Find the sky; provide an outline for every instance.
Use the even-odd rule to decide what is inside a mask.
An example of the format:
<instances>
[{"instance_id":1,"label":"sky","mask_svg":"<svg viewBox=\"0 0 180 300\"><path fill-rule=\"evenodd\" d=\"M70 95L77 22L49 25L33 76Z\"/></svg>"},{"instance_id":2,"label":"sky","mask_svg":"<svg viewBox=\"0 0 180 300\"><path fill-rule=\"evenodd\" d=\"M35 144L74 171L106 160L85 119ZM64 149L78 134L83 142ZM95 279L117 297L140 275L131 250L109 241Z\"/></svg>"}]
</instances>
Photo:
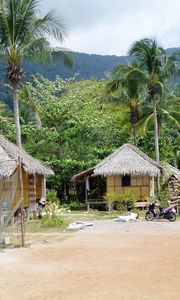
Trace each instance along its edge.
<instances>
[{"instance_id":1,"label":"sky","mask_svg":"<svg viewBox=\"0 0 180 300\"><path fill-rule=\"evenodd\" d=\"M53 46L59 46L64 47L76 52L80 52L92 54L111 55L118 55L116 56L126 55L128 50L134 41L147 37L155 37L161 46L165 48L180 47L180 0L41 0L40 13L46 13L53 8L62 14L64 23L68 29L68 36L63 44L60 45L52 41Z\"/></svg>"}]
</instances>

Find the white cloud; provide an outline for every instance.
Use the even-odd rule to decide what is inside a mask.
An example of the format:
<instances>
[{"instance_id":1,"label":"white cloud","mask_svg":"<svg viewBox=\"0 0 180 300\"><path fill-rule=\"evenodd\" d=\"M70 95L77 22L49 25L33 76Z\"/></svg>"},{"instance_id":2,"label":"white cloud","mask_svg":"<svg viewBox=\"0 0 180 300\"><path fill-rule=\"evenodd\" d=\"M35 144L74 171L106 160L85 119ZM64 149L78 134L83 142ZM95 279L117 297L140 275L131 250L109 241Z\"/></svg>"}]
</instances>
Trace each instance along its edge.
<instances>
[{"instance_id":1,"label":"white cloud","mask_svg":"<svg viewBox=\"0 0 180 300\"><path fill-rule=\"evenodd\" d=\"M139 0L125 0L63 0L59 1L57 0L44 0L44 11L54 8L58 9L62 11L67 25L70 29L70 34L63 46L64 46L74 51L101 54L121 55L126 54L129 47L134 41L146 37L156 37L161 45L166 48L171 47L180 46L180 39L179 34L180 24L179 20L180 2L176 0L153 0L149 1Z\"/></svg>"}]
</instances>

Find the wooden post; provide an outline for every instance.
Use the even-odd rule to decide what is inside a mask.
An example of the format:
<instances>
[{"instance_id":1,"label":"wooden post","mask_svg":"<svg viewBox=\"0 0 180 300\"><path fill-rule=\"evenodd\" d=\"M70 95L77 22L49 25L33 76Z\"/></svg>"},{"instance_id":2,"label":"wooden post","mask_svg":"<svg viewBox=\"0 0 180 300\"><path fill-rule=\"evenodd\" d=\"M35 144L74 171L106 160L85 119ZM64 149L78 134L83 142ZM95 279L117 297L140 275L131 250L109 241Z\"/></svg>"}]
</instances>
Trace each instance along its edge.
<instances>
[{"instance_id":1,"label":"wooden post","mask_svg":"<svg viewBox=\"0 0 180 300\"><path fill-rule=\"evenodd\" d=\"M88 213L90 209L90 204L88 200L87 202L87 209Z\"/></svg>"},{"instance_id":2,"label":"wooden post","mask_svg":"<svg viewBox=\"0 0 180 300\"><path fill-rule=\"evenodd\" d=\"M41 191L41 197L45 199L46 201L46 179L44 175L41 180L41 187L42 191L41 189L42 193Z\"/></svg>"},{"instance_id":3,"label":"wooden post","mask_svg":"<svg viewBox=\"0 0 180 300\"><path fill-rule=\"evenodd\" d=\"M21 239L22 247L26 246L25 245L25 228L24 211L24 197L23 184L22 167L22 161L20 156L18 157L19 169L19 173L20 189L20 201L21 205L20 203L21 219Z\"/></svg>"},{"instance_id":4,"label":"wooden post","mask_svg":"<svg viewBox=\"0 0 180 300\"><path fill-rule=\"evenodd\" d=\"M157 187L158 195L159 195L161 190L160 183L160 175L157 175Z\"/></svg>"},{"instance_id":5,"label":"wooden post","mask_svg":"<svg viewBox=\"0 0 180 300\"><path fill-rule=\"evenodd\" d=\"M88 196L88 192L87 183L88 177L86 177L85 180L85 202L87 206L87 210L88 212L90 207L89 206Z\"/></svg>"}]
</instances>

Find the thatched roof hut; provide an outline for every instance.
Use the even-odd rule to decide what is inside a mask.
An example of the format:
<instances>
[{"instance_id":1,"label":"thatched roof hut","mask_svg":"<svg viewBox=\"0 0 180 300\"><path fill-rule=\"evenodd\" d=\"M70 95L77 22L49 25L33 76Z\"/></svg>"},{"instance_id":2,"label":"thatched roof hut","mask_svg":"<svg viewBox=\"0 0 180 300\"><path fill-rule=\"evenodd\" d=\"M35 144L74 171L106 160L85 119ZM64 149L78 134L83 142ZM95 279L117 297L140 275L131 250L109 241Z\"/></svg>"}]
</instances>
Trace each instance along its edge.
<instances>
[{"instance_id":1,"label":"thatched roof hut","mask_svg":"<svg viewBox=\"0 0 180 300\"><path fill-rule=\"evenodd\" d=\"M123 146L119 148L114 152L98 164L95 166L93 174L96 175L106 176L113 175L124 175L128 174L135 175L147 175L153 177L158 176L163 171L163 167L155 161L150 158L136 147L130 144L124 144Z\"/></svg>"},{"instance_id":2,"label":"thatched roof hut","mask_svg":"<svg viewBox=\"0 0 180 300\"><path fill-rule=\"evenodd\" d=\"M84 179L90 178L90 187L92 187L94 181L97 181L97 178L102 177L102 176L106 178L106 187L104 192L111 194L116 193L114 194L125 195L129 192L133 193L136 197L137 201L147 201L148 197L154 197L154 177L159 176L164 172L163 167L155 161L153 160L137 148L137 147L130 144L125 144L119 148L91 169L86 170L73 176L72 180L75 181L80 182ZM90 203L92 199L88 199L88 195L86 192L86 202ZM142 208L144 204L141 203ZM102 196L103 199L103 193Z\"/></svg>"},{"instance_id":3,"label":"thatched roof hut","mask_svg":"<svg viewBox=\"0 0 180 300\"><path fill-rule=\"evenodd\" d=\"M52 170L43 163L38 160L34 158L30 155L26 153L23 149L21 149L14 144L12 143L2 136L0 136L0 177L5 178L10 177L15 171L18 165L18 157L21 157L23 169L29 174L35 174L47 176L48 175L53 175L54 173Z\"/></svg>"}]
</instances>

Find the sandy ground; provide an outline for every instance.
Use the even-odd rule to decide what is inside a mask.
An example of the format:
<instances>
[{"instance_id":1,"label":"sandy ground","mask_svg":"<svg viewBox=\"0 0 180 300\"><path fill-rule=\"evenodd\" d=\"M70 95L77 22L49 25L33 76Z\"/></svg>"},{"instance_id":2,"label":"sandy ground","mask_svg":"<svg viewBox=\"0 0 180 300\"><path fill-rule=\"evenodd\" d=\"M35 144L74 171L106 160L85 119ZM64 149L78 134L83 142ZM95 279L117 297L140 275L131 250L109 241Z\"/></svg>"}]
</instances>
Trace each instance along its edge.
<instances>
[{"instance_id":1,"label":"sandy ground","mask_svg":"<svg viewBox=\"0 0 180 300\"><path fill-rule=\"evenodd\" d=\"M61 242L54 244L44 243L46 244L32 245L30 248L7 250L0 252L0 300L91 300L117 300L145 300L143 299L162 300L171 299L180 300L180 222L171 223L169 222L146 222L118 223L111 221L95 221L92 227L86 228L81 231L71 234L69 238Z\"/></svg>"}]
</instances>

